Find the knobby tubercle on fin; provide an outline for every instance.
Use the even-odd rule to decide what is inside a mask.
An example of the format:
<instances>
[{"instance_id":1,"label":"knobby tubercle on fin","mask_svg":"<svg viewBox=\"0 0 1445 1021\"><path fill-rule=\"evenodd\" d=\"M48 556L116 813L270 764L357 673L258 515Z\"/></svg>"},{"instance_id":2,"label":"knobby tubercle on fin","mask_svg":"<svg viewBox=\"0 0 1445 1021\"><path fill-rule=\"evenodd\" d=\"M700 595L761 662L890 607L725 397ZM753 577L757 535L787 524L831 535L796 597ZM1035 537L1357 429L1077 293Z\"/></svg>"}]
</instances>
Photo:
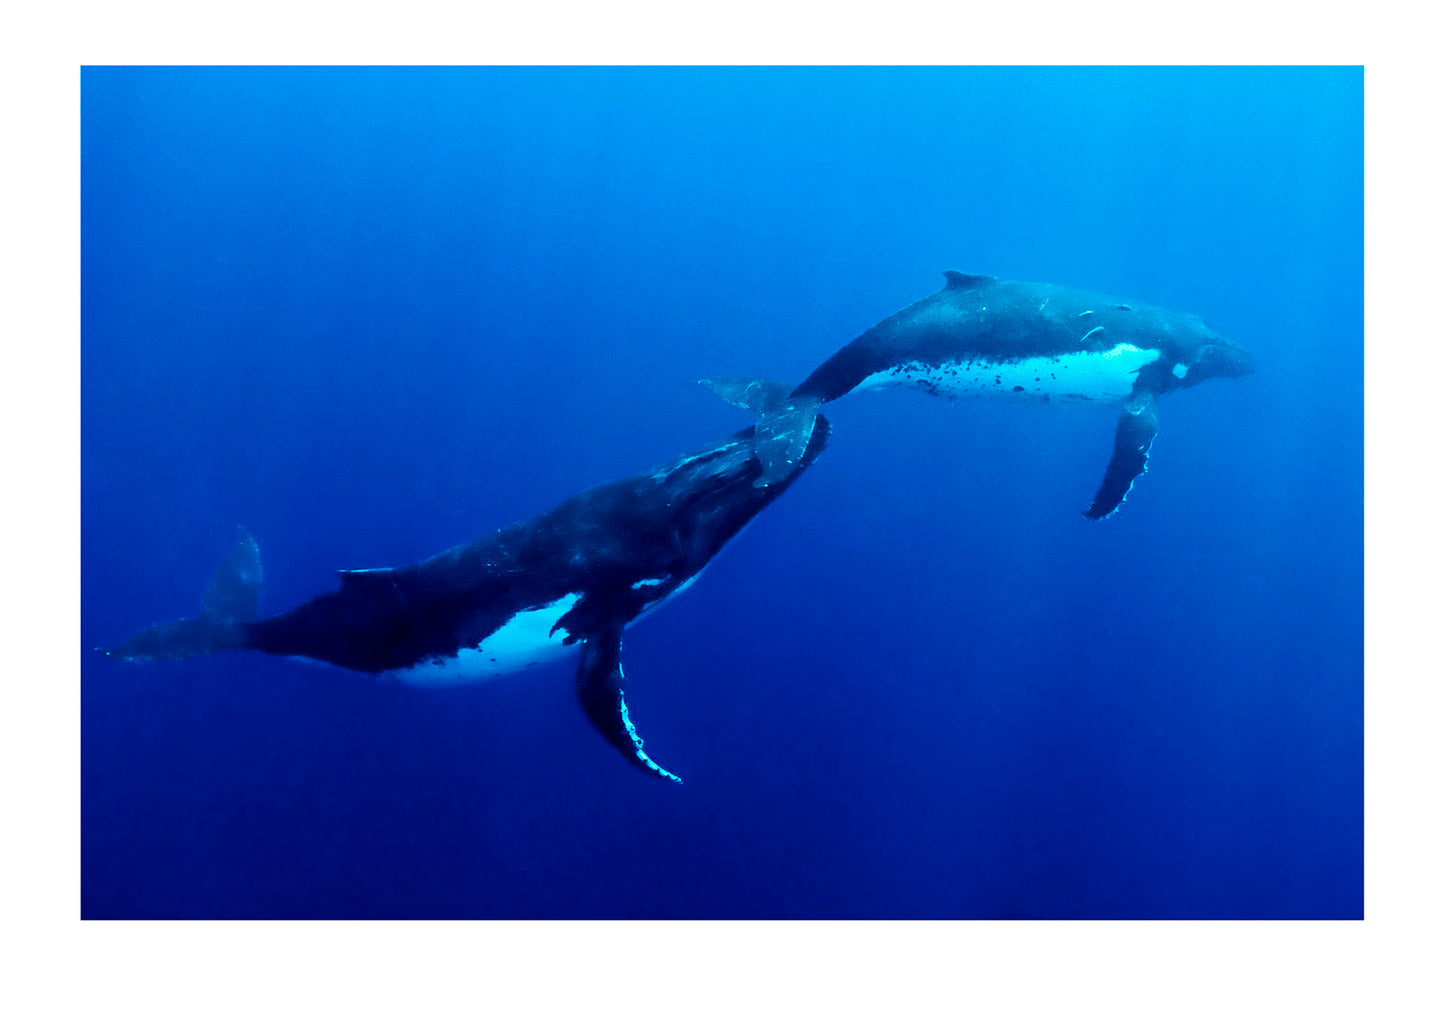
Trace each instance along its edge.
<instances>
[{"instance_id":1,"label":"knobby tubercle on fin","mask_svg":"<svg viewBox=\"0 0 1445 1021\"><path fill-rule=\"evenodd\" d=\"M577 669L576 693L585 714L599 733L634 765L660 777L681 784L681 778L662 767L643 751L643 741L631 720L624 693L625 679L620 659L621 623L611 622L584 642Z\"/></svg>"},{"instance_id":2,"label":"knobby tubercle on fin","mask_svg":"<svg viewBox=\"0 0 1445 1021\"><path fill-rule=\"evenodd\" d=\"M643 740L638 733L630 718L630 714L623 694L619 692L617 698L621 720L634 745L634 753L645 767L664 778L680 784L683 782L681 777L667 770L646 754L643 748Z\"/></svg>"}]
</instances>

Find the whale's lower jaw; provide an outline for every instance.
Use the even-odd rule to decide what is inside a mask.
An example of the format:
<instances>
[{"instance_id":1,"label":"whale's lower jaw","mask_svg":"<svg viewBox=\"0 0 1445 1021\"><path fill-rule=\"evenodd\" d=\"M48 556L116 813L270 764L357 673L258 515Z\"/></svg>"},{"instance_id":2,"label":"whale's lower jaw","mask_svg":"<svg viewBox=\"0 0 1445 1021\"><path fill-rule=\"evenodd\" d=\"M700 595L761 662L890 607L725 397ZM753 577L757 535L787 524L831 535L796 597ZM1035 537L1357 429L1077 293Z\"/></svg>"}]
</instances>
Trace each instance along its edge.
<instances>
[{"instance_id":1,"label":"whale's lower jaw","mask_svg":"<svg viewBox=\"0 0 1445 1021\"><path fill-rule=\"evenodd\" d=\"M1121 343L1106 351L1029 357L1012 361L993 361L979 357L933 363L914 361L900 363L865 377L852 392L892 386L909 386L947 397L988 395L1041 400L1119 403L1130 397L1139 370L1159 358L1159 352Z\"/></svg>"}]
</instances>

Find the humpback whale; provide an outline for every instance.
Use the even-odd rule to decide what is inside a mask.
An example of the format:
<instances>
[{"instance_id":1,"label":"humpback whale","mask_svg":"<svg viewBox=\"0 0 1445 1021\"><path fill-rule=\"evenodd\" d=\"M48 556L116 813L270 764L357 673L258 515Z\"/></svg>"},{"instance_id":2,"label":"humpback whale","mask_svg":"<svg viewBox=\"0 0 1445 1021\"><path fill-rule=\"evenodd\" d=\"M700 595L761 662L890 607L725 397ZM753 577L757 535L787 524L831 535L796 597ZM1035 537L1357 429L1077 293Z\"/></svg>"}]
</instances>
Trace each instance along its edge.
<instances>
[{"instance_id":1,"label":"humpback whale","mask_svg":"<svg viewBox=\"0 0 1445 1021\"><path fill-rule=\"evenodd\" d=\"M1120 507L1137 477L1146 470L1149 450L1158 428L1154 402L1160 395L1214 378L1243 376L1253 371L1251 356L1196 317L1069 287L946 271L944 288L885 319L833 354L788 394L778 392L776 385L739 377L703 381L728 401L761 415L759 448L766 460L761 487L785 478L806 447L815 412L821 405L856 392L886 386L912 386L943 396L990 394L1046 401L1083 401L1121 404L1112 458L1085 517L1106 519Z\"/></svg>"},{"instance_id":2,"label":"humpback whale","mask_svg":"<svg viewBox=\"0 0 1445 1021\"><path fill-rule=\"evenodd\" d=\"M644 474L590 488L543 513L408 566L340 572L339 588L277 616L259 618L260 558L257 542L243 529L206 588L199 616L152 626L103 654L128 661L176 660L228 649L242 649L318 661L406 683L433 686L477 682L557 659L579 645L576 696L592 725L632 763L657 776L681 782L646 753L626 703L620 645L625 626L687 587L732 538L791 484L825 448L830 426L820 416L789 474L765 488L753 485L763 470L752 428Z\"/></svg>"}]
</instances>

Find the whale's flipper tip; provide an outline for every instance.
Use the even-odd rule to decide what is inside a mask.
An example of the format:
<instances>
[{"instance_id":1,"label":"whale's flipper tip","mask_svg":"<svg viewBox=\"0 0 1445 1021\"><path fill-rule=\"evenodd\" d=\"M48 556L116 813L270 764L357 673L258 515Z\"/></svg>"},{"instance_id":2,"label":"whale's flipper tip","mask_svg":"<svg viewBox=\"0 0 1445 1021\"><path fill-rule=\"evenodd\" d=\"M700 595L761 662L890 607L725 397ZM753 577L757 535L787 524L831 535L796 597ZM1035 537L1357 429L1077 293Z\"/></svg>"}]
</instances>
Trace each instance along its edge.
<instances>
[{"instance_id":1,"label":"whale's flipper tip","mask_svg":"<svg viewBox=\"0 0 1445 1021\"><path fill-rule=\"evenodd\" d=\"M1150 449L1158 430L1158 423L1152 395L1146 394L1132 400L1121 412L1116 430L1114 450L1103 479L1091 505L1084 513L1084 517L1094 520L1103 520L1115 514L1127 497L1136 479L1146 471Z\"/></svg>"},{"instance_id":2,"label":"whale's flipper tip","mask_svg":"<svg viewBox=\"0 0 1445 1021\"><path fill-rule=\"evenodd\" d=\"M624 680L620 659L621 624L614 624L587 638L583 646L576 678L576 692L585 714L602 736L636 766L658 777L681 784L681 778L661 766L643 751L643 742L631 720L623 692Z\"/></svg>"}]
</instances>

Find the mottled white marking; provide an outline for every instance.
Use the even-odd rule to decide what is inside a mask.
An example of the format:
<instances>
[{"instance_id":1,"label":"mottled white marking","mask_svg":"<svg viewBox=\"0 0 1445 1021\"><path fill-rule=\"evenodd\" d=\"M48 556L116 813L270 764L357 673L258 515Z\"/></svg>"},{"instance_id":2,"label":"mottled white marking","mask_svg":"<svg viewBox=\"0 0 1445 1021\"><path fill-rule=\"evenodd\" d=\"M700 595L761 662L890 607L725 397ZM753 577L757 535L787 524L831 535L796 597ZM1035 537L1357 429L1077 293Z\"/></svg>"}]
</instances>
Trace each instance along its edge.
<instances>
[{"instance_id":1,"label":"mottled white marking","mask_svg":"<svg viewBox=\"0 0 1445 1021\"><path fill-rule=\"evenodd\" d=\"M916 361L894 366L864 378L853 391L890 386L913 386L946 396L992 394L1043 399L1116 402L1126 399L1132 391L1138 371L1158 357L1158 352L1122 343L1106 351L1070 353L1056 356L1042 356L995 363L981 357L932 365Z\"/></svg>"},{"instance_id":2,"label":"mottled white marking","mask_svg":"<svg viewBox=\"0 0 1445 1021\"><path fill-rule=\"evenodd\" d=\"M621 720L633 744L635 756L646 766L664 777L678 783L682 783L681 778L662 767L643 751L643 741L631 720L624 696L619 692L618 699L618 704ZM623 680L622 670L619 663L619 678Z\"/></svg>"},{"instance_id":3,"label":"mottled white marking","mask_svg":"<svg viewBox=\"0 0 1445 1021\"><path fill-rule=\"evenodd\" d=\"M642 579L631 584L630 588L635 591L648 587L653 587L663 585L668 579L665 577Z\"/></svg>"},{"instance_id":4,"label":"mottled white marking","mask_svg":"<svg viewBox=\"0 0 1445 1021\"><path fill-rule=\"evenodd\" d=\"M635 624L651 614L655 610L669 602L675 597L688 589L696 580L701 573L701 570L696 574L692 575L670 592L645 604L645 608L629 623Z\"/></svg>"},{"instance_id":5,"label":"mottled white marking","mask_svg":"<svg viewBox=\"0 0 1445 1021\"><path fill-rule=\"evenodd\" d=\"M494 677L519 671L531 666L554 661L570 653L573 647L564 646L565 630L552 631L555 625L581 598L581 593L571 593L547 605L520 611L475 647L460 649L456 655L424 661L411 667L389 671L387 675L404 683L422 686L447 686L475 683Z\"/></svg>"},{"instance_id":6,"label":"mottled white marking","mask_svg":"<svg viewBox=\"0 0 1445 1021\"><path fill-rule=\"evenodd\" d=\"M697 572L687 578L666 594L647 603L644 608L628 625L636 624L651 614L657 609L689 589L701 575L708 564L704 564ZM756 518L750 519L746 524L716 551L707 563L709 564L744 533L749 529Z\"/></svg>"},{"instance_id":7,"label":"mottled white marking","mask_svg":"<svg viewBox=\"0 0 1445 1021\"><path fill-rule=\"evenodd\" d=\"M1188 365L1181 363L1179 363L1174 365L1171 371L1176 378L1183 379L1186 375L1188 371Z\"/></svg>"},{"instance_id":8,"label":"mottled white marking","mask_svg":"<svg viewBox=\"0 0 1445 1021\"><path fill-rule=\"evenodd\" d=\"M658 602L649 607L649 611L669 601L687 590L695 583L702 572L701 568L698 572L692 575L687 578ZM721 553L721 547L718 552ZM724 544L724 548L728 545Z\"/></svg>"}]
</instances>

